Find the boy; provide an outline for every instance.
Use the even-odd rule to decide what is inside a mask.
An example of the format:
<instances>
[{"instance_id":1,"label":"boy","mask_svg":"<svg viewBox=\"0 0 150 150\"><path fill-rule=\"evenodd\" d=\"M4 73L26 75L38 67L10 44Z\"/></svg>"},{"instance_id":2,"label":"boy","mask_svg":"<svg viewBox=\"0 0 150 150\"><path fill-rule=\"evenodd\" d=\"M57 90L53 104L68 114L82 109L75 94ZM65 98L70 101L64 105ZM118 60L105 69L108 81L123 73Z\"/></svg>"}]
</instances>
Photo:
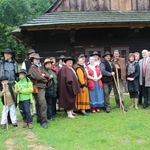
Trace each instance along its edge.
<instances>
[{"instance_id":1,"label":"boy","mask_svg":"<svg viewBox=\"0 0 150 150\"><path fill-rule=\"evenodd\" d=\"M16 110L15 105L16 97L13 86L8 83L8 77L4 75L3 75L0 80L1 82L0 91L1 89L0 96L2 98L2 102L4 106L3 107L2 114L1 125L4 130L6 127L8 112L9 110L10 112L10 116L12 123L13 126L16 127L18 126L17 123Z\"/></svg>"},{"instance_id":2,"label":"boy","mask_svg":"<svg viewBox=\"0 0 150 150\"><path fill-rule=\"evenodd\" d=\"M20 112L24 121L23 129L24 128L28 126L29 129L32 129L33 127L32 122L32 118L30 110L30 102L32 102L33 98L32 94L33 90L33 85L29 78L27 77L27 73L25 69L20 69L20 70L17 74L16 72L16 76L19 76L19 80L20 81L16 82L15 87L15 91L17 94L17 101L19 102L19 106Z\"/></svg>"}]
</instances>

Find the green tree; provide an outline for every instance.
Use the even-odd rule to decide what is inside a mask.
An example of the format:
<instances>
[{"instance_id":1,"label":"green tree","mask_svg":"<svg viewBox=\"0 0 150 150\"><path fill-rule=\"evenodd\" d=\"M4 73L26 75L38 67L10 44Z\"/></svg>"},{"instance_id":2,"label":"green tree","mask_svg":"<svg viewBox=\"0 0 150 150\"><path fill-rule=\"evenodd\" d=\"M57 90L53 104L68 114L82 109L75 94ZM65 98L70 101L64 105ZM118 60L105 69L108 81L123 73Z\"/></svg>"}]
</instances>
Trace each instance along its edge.
<instances>
[{"instance_id":1,"label":"green tree","mask_svg":"<svg viewBox=\"0 0 150 150\"><path fill-rule=\"evenodd\" d=\"M22 0L1 0L0 3L0 44L0 52L7 48L8 47L14 50L16 54L16 58L18 61L22 61L23 60L25 56L21 54L25 54L25 53L27 49L23 45L16 42L13 37L11 33L14 30L22 24L34 18L43 14L50 6L55 0L26 0L28 1Z\"/></svg>"}]
</instances>

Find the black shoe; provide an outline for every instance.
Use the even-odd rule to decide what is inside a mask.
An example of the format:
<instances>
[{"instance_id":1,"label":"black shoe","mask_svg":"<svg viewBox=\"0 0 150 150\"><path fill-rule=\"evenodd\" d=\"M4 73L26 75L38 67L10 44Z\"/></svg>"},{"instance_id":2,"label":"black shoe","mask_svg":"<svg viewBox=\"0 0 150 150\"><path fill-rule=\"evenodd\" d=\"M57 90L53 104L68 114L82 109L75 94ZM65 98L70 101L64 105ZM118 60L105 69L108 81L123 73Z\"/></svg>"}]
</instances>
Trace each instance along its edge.
<instances>
[{"instance_id":1,"label":"black shoe","mask_svg":"<svg viewBox=\"0 0 150 150\"><path fill-rule=\"evenodd\" d=\"M109 113L110 113L110 108L106 108L106 112Z\"/></svg>"},{"instance_id":2,"label":"black shoe","mask_svg":"<svg viewBox=\"0 0 150 150\"><path fill-rule=\"evenodd\" d=\"M143 104L142 108L145 109L149 106L145 104Z\"/></svg>"},{"instance_id":3,"label":"black shoe","mask_svg":"<svg viewBox=\"0 0 150 150\"><path fill-rule=\"evenodd\" d=\"M81 112L81 114L85 116L89 116L89 114L85 112Z\"/></svg>"},{"instance_id":4,"label":"black shoe","mask_svg":"<svg viewBox=\"0 0 150 150\"><path fill-rule=\"evenodd\" d=\"M48 127L47 123L42 123L41 126L46 129L48 128Z\"/></svg>"}]
</instances>

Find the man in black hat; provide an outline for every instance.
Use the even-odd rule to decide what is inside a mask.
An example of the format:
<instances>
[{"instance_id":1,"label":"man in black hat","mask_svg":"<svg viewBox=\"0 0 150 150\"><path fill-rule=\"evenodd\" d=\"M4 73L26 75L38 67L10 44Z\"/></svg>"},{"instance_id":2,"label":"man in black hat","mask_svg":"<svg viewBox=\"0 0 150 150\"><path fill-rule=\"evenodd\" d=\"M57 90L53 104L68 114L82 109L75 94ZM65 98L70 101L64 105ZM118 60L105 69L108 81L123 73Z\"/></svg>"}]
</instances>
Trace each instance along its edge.
<instances>
[{"instance_id":1,"label":"man in black hat","mask_svg":"<svg viewBox=\"0 0 150 150\"><path fill-rule=\"evenodd\" d=\"M31 49L29 50L28 50L27 54L27 58L23 61L22 65L22 69L24 69L28 72L29 69L32 64L31 61L31 57L34 56L35 52L35 50Z\"/></svg>"},{"instance_id":2,"label":"man in black hat","mask_svg":"<svg viewBox=\"0 0 150 150\"><path fill-rule=\"evenodd\" d=\"M68 57L64 59L64 61L66 64L66 65L62 67L58 73L59 93L60 107L64 108L67 112L68 117L71 118L75 118L73 111L74 108L75 110L75 102L76 96L80 91L79 85L76 73L75 72L72 67L75 62L75 59L71 57Z\"/></svg>"},{"instance_id":3,"label":"man in black hat","mask_svg":"<svg viewBox=\"0 0 150 150\"><path fill-rule=\"evenodd\" d=\"M14 58L14 52L9 48L8 48L6 49L1 53L3 57L1 58L0 63L0 78L2 75L6 75L8 78L8 83L12 85L13 87L14 85L16 77L15 79L15 73L18 72L18 65ZM8 113L8 122L11 123L10 119L10 115Z\"/></svg>"},{"instance_id":4,"label":"man in black hat","mask_svg":"<svg viewBox=\"0 0 150 150\"><path fill-rule=\"evenodd\" d=\"M10 84L14 85L15 77L15 73L18 72L18 65L14 58L14 52L9 48L6 49L6 50L1 53L3 57L2 58L0 61L0 76L5 75L7 76Z\"/></svg>"},{"instance_id":5,"label":"man in black hat","mask_svg":"<svg viewBox=\"0 0 150 150\"><path fill-rule=\"evenodd\" d=\"M110 52L106 52L103 57L103 61L102 59L100 66L101 68L101 72L103 76L102 77L103 86L104 92L104 101L107 114L108 113L110 112L110 102L109 97L112 87L112 82L111 84L112 78L115 74L113 71L113 67L111 61L112 56L113 56Z\"/></svg>"}]
</instances>

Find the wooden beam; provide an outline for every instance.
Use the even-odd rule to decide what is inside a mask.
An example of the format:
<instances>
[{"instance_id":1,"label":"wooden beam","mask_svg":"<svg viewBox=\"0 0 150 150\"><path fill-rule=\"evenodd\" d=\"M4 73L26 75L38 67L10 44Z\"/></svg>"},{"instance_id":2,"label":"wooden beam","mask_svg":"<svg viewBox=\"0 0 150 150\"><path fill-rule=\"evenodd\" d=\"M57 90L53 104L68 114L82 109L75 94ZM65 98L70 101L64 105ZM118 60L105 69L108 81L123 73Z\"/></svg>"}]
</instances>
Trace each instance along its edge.
<instances>
[{"instance_id":1,"label":"wooden beam","mask_svg":"<svg viewBox=\"0 0 150 150\"><path fill-rule=\"evenodd\" d=\"M60 30L58 29L62 30L61 29L65 30L76 29L76 30L86 28L126 28L124 27L131 28L139 28L150 27L150 23L98 23L100 24L96 23L98 24L88 24L68 25L64 24L66 25L57 25L43 26L45 25L41 26L25 27L21 27L21 30L24 31L24 30L27 31L31 31L46 30Z\"/></svg>"}]
</instances>

